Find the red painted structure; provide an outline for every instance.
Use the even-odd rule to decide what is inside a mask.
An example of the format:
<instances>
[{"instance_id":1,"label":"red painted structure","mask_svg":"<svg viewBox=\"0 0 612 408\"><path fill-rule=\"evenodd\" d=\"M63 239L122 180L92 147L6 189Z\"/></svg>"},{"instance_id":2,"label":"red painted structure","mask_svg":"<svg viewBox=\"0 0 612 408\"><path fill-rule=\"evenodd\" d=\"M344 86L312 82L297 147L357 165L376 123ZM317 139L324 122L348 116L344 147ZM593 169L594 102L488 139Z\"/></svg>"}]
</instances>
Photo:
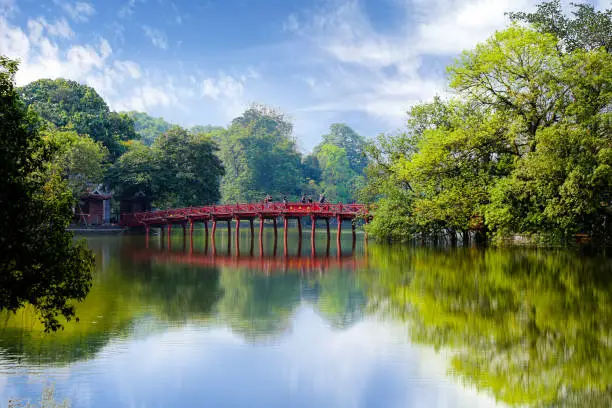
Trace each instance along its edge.
<instances>
[{"instance_id":1,"label":"red painted structure","mask_svg":"<svg viewBox=\"0 0 612 408\"><path fill-rule=\"evenodd\" d=\"M192 237L194 223L203 223L207 237L208 235L208 223L212 221L212 229L211 236L214 241L218 221L227 221L228 236L231 235L231 221L236 219L236 244L239 240L240 221L247 219L250 223L251 237L255 236L253 222L257 217L260 221L259 235L261 240L263 236L264 222L267 218L272 220L275 237L277 236L277 219L282 218L284 226L284 240L286 245L288 224L288 219L296 219L300 240L302 235L302 229L301 218L310 216L312 227L312 237L313 243L317 219L325 219L328 242L330 237L329 220L333 218L337 220L339 240L343 220L353 220L357 218L363 218L367 223L371 218L367 206L360 204L325 204L313 203L309 204L295 203L259 203L253 204L218 205L142 212L122 214L120 224L127 227L144 227L148 237L150 227L161 227L163 232L165 228L170 236L174 224L181 224L185 235L187 223ZM355 236L355 224L352 223L353 239Z\"/></svg>"}]
</instances>

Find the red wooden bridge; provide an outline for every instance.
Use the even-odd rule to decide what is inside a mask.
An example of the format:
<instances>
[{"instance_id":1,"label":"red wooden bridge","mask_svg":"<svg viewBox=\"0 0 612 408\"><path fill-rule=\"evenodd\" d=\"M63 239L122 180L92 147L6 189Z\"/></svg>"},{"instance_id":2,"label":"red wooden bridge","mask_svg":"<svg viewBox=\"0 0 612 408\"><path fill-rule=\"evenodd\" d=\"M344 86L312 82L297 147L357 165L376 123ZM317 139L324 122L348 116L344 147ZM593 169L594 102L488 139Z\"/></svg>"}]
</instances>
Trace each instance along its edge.
<instances>
[{"instance_id":1,"label":"red wooden bridge","mask_svg":"<svg viewBox=\"0 0 612 408\"><path fill-rule=\"evenodd\" d=\"M161 227L163 232L165 227L170 235L173 224L182 226L184 234L188 223L191 237L193 232L194 223L202 223L208 237L208 224L212 221L212 239L214 239L218 221L227 221L228 235L231 235L231 221L236 220L236 241L239 237L240 221L245 220L250 221L251 236L254 235L253 220L260 219L260 240L263 235L264 224L266 219L272 220L275 236L277 232L277 219L282 219L284 223L284 237L287 241L288 219L296 219L300 238L302 234L301 219L308 216L312 222L312 239L314 239L317 218L325 220L328 239L330 234L329 225L329 219L337 219L338 233L340 234L343 220L353 220L361 218L368 222L371 218L366 205L358 204L281 203L259 203L253 204L218 205L174 209L122 214L120 224L126 227L144 227L148 237L150 227ZM355 234L355 224L352 223L353 236Z\"/></svg>"}]
</instances>

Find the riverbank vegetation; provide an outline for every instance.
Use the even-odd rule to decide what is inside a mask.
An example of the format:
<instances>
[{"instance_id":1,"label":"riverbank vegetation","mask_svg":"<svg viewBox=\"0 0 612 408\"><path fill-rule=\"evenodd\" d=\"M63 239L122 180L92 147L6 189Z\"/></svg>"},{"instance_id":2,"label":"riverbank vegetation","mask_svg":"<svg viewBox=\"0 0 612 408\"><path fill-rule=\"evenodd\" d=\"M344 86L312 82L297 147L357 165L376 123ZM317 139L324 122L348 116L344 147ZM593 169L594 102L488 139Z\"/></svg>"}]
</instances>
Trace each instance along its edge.
<instances>
[{"instance_id":1,"label":"riverbank vegetation","mask_svg":"<svg viewBox=\"0 0 612 408\"><path fill-rule=\"evenodd\" d=\"M384 239L407 240L417 238L428 240L446 239L453 243L462 237L466 241L474 231L479 239L499 238L520 234L558 242L566 241L577 233L587 234L594 242L610 245L612 234L612 60L610 53L612 41L612 11L601 12L588 5L574 5L572 19L565 15L558 1L541 3L536 13L509 13L513 23L473 49L466 51L448 67L449 86L453 96L447 99L438 98L415 106L408 113L407 130L402 134L380 136L369 148L368 186L363 191L364 198L379 202L375 218L369 229L370 234Z\"/></svg>"}]
</instances>

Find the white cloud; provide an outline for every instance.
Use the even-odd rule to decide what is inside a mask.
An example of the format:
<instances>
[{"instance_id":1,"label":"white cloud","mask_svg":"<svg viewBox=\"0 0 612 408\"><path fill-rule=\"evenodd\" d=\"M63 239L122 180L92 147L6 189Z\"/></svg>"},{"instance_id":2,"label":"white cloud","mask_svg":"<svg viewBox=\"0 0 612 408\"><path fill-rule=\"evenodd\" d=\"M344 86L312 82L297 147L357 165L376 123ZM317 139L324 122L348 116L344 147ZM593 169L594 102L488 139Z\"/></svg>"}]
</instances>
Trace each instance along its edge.
<instances>
[{"instance_id":1,"label":"white cloud","mask_svg":"<svg viewBox=\"0 0 612 408\"><path fill-rule=\"evenodd\" d=\"M201 81L200 88L202 96L207 97L219 103L225 115L228 119L237 115L247 107L247 102L245 98L245 85L248 79L258 77L257 73L253 71L247 76L235 77L222 73L217 77L209 77Z\"/></svg>"},{"instance_id":2,"label":"white cloud","mask_svg":"<svg viewBox=\"0 0 612 408\"><path fill-rule=\"evenodd\" d=\"M156 29L150 27L146 25L142 27L146 35L151 41L154 46L161 49L168 49L168 40L166 35L163 31Z\"/></svg>"},{"instance_id":3,"label":"white cloud","mask_svg":"<svg viewBox=\"0 0 612 408\"><path fill-rule=\"evenodd\" d=\"M91 16L95 14L96 10L91 3L80 1L73 3L63 0L53 0L58 5L67 13L70 18L76 22L87 22Z\"/></svg>"},{"instance_id":4,"label":"white cloud","mask_svg":"<svg viewBox=\"0 0 612 408\"><path fill-rule=\"evenodd\" d=\"M298 112L362 112L382 120L389 125L401 125L410 106L421 101L430 100L434 95L446 95L446 79L443 73L432 72L431 60L451 57L485 39L507 23L504 12L524 8L534 4L536 0L415 0L403 3L394 2L399 16L403 16L403 22L397 30L381 32L375 28L360 1L351 0L342 3L332 2L314 12L303 13L299 19L295 14L289 15L283 26L284 30L294 33L302 43L309 44L317 50L316 63L325 70L321 77L334 86L321 88L313 77L309 82L314 101L297 109Z\"/></svg>"}]
</instances>

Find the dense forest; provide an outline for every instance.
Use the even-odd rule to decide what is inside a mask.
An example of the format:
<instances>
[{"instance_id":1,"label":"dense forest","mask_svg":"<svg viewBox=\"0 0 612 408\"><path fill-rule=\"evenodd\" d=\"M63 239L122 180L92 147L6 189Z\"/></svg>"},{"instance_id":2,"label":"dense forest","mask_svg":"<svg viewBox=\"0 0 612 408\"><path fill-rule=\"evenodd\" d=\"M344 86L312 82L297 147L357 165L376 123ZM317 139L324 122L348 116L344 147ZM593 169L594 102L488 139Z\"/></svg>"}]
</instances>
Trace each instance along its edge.
<instances>
[{"instance_id":1,"label":"dense forest","mask_svg":"<svg viewBox=\"0 0 612 408\"><path fill-rule=\"evenodd\" d=\"M445 239L453 243L473 237L480 240L519 236L533 241L566 242L577 233L587 234L595 242L610 245L612 237L612 99L612 10L598 12L590 5L573 5L571 17L562 10L559 1L541 3L535 13L509 13L512 24L475 47L462 53L448 69L449 86L453 93L450 99L439 98L412 107L408 113L407 130L401 134L380 136L367 148L370 164L366 172L368 181L362 197L378 204L375 218L370 227L371 234L386 239L435 241Z\"/></svg>"}]
</instances>

